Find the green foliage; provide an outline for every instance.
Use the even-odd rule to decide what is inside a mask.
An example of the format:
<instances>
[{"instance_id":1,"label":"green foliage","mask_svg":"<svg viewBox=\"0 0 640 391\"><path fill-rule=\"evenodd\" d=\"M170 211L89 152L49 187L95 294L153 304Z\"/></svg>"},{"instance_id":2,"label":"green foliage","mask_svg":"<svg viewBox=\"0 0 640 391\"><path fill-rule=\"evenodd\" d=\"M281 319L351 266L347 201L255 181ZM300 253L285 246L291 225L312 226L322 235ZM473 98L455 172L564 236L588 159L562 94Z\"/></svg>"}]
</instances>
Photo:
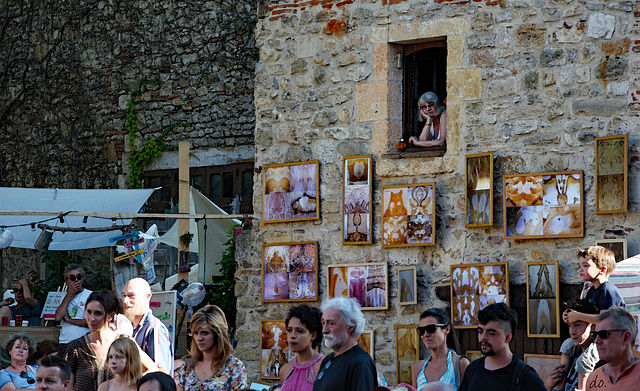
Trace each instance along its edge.
<instances>
[{"instance_id":1,"label":"green foliage","mask_svg":"<svg viewBox=\"0 0 640 391\"><path fill-rule=\"evenodd\" d=\"M179 237L179 239L180 243L184 246L188 246L191 243L194 236L195 235L188 232Z\"/></svg>"}]
</instances>

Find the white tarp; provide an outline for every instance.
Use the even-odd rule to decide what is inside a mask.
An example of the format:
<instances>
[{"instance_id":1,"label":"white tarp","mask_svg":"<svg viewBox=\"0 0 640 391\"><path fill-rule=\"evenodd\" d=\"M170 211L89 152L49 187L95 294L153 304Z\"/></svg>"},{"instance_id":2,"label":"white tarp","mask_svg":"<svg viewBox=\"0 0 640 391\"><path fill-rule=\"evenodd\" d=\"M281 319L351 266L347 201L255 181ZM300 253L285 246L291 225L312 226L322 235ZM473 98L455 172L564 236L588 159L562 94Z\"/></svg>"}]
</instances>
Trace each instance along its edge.
<instances>
[{"instance_id":1,"label":"white tarp","mask_svg":"<svg viewBox=\"0 0 640 391\"><path fill-rule=\"evenodd\" d=\"M107 213L137 213L141 208L155 189L51 189L29 188L0 188L0 211L56 211L65 212L69 211ZM49 250L58 251L69 250L88 249L112 246L116 243L110 243L109 238L121 235L121 231L115 230L104 232L70 232L64 233L57 231L53 233L53 239L49 246ZM113 224L112 220L105 218L88 217L87 223L83 223L83 216L64 216L64 224L55 216L44 216L22 215L14 216L0 215L0 226L36 223L43 220L54 219L44 223L51 226L68 227L76 228L81 227L91 228L108 227ZM42 231L38 228L32 230L31 225L7 228L12 232L14 237L11 247L19 248L34 249L34 244ZM124 225L130 223L132 219L116 219L116 225Z\"/></svg>"}]
</instances>

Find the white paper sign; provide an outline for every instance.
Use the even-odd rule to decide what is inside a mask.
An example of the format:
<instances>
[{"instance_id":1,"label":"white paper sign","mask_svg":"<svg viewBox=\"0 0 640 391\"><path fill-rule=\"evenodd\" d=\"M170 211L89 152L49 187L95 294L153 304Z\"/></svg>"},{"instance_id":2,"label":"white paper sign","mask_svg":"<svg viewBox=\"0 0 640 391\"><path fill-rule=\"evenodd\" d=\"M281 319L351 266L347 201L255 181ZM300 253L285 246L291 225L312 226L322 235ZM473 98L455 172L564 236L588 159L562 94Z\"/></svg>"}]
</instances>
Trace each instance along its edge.
<instances>
[{"instance_id":1,"label":"white paper sign","mask_svg":"<svg viewBox=\"0 0 640 391\"><path fill-rule=\"evenodd\" d=\"M68 292L57 292L53 291L49 292L42 311L41 318L45 320L51 320L55 319L55 314L59 306L62 302L67 293Z\"/></svg>"}]
</instances>

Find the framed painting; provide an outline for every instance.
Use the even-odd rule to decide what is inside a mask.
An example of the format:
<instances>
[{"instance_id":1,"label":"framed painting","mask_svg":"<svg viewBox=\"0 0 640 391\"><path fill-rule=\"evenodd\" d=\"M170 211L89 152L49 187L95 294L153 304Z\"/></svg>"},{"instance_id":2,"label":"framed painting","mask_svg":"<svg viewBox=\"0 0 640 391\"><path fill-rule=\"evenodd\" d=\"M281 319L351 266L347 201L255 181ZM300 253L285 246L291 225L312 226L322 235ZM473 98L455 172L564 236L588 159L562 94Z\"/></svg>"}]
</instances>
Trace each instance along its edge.
<instances>
[{"instance_id":1,"label":"framed painting","mask_svg":"<svg viewBox=\"0 0 640 391\"><path fill-rule=\"evenodd\" d=\"M601 240L596 240L595 244L609 249L614 253L616 263L628 258L627 257L627 239L599 239Z\"/></svg>"},{"instance_id":2,"label":"framed painting","mask_svg":"<svg viewBox=\"0 0 640 391\"><path fill-rule=\"evenodd\" d=\"M289 350L288 346L286 328L284 320L268 320L260 320L260 345L261 349L259 369L261 379L279 379L279 371L283 365L287 363L292 356Z\"/></svg>"},{"instance_id":3,"label":"framed painting","mask_svg":"<svg viewBox=\"0 0 640 391\"><path fill-rule=\"evenodd\" d=\"M417 304L417 292L416 288L417 286L416 267L414 266L412 267L403 267L398 269L398 276L399 304L404 305Z\"/></svg>"},{"instance_id":4,"label":"framed painting","mask_svg":"<svg viewBox=\"0 0 640 391\"><path fill-rule=\"evenodd\" d=\"M478 350L467 350L466 353L466 357L468 358L469 362L472 362L480 358L482 358L482 352Z\"/></svg>"},{"instance_id":5,"label":"framed painting","mask_svg":"<svg viewBox=\"0 0 640 391\"><path fill-rule=\"evenodd\" d=\"M532 367L537 373L542 380L547 379L548 375L552 371L554 367L560 365L561 355L527 354L529 353L524 353L524 359L525 363Z\"/></svg>"},{"instance_id":6,"label":"framed painting","mask_svg":"<svg viewBox=\"0 0 640 391\"><path fill-rule=\"evenodd\" d=\"M262 249L262 302L282 302L315 301L318 297L318 242L293 242L291 243L263 244Z\"/></svg>"},{"instance_id":7,"label":"framed painting","mask_svg":"<svg viewBox=\"0 0 640 391\"><path fill-rule=\"evenodd\" d=\"M568 171L530 174L503 175L503 221L505 238L514 239L524 239L578 237L584 237L583 171Z\"/></svg>"},{"instance_id":8,"label":"framed painting","mask_svg":"<svg viewBox=\"0 0 640 391\"><path fill-rule=\"evenodd\" d=\"M408 246L416 246L433 245L435 237L435 182L410 185L388 186L382 188L383 219L382 236L382 248Z\"/></svg>"},{"instance_id":9,"label":"framed painting","mask_svg":"<svg viewBox=\"0 0 640 391\"><path fill-rule=\"evenodd\" d=\"M371 244L372 210L372 155L362 155L360 156L349 156L344 158L343 163L344 174L343 183L343 244Z\"/></svg>"},{"instance_id":10,"label":"framed painting","mask_svg":"<svg viewBox=\"0 0 640 391\"><path fill-rule=\"evenodd\" d=\"M328 298L344 296L356 299L360 305L362 310L388 310L388 268L386 263L366 263L364 264L333 265L327 267L328 289Z\"/></svg>"},{"instance_id":11,"label":"framed painting","mask_svg":"<svg viewBox=\"0 0 640 391\"><path fill-rule=\"evenodd\" d=\"M272 165L264 165L263 170L263 223L269 223L319 219L319 162L317 160L303 162Z\"/></svg>"},{"instance_id":12,"label":"framed painting","mask_svg":"<svg viewBox=\"0 0 640 391\"><path fill-rule=\"evenodd\" d=\"M600 137L595 139L596 169L596 214L616 213L625 212L627 208L628 184L628 139L627 135Z\"/></svg>"},{"instance_id":13,"label":"framed painting","mask_svg":"<svg viewBox=\"0 0 640 391\"><path fill-rule=\"evenodd\" d=\"M411 384L411 367L419 358L419 339L416 330L417 325L395 325L396 341L396 382Z\"/></svg>"},{"instance_id":14,"label":"framed painting","mask_svg":"<svg viewBox=\"0 0 640 391\"><path fill-rule=\"evenodd\" d=\"M268 383L255 380L252 380L249 385L249 390L266 391L268 391L272 384Z\"/></svg>"},{"instance_id":15,"label":"framed painting","mask_svg":"<svg viewBox=\"0 0 640 391\"><path fill-rule=\"evenodd\" d=\"M466 216L465 225L468 227L484 227L493 225L493 153L467 155L465 161L465 181L466 185L465 200L465 206Z\"/></svg>"},{"instance_id":16,"label":"framed painting","mask_svg":"<svg viewBox=\"0 0 640 391\"><path fill-rule=\"evenodd\" d=\"M362 347L362 349L370 355L373 360L374 358L374 347L373 330L365 330L357 339L358 344Z\"/></svg>"},{"instance_id":17,"label":"framed painting","mask_svg":"<svg viewBox=\"0 0 640 391\"><path fill-rule=\"evenodd\" d=\"M451 317L453 325L457 328L476 328L478 324L477 317L479 311L490 304L497 303L509 304L509 278L507 262L498 262L494 263L485 263L458 265L450 265L451 281L451 296L452 300Z\"/></svg>"},{"instance_id":18,"label":"framed painting","mask_svg":"<svg viewBox=\"0 0 640 391\"><path fill-rule=\"evenodd\" d=\"M560 313L559 290L559 270L558 261L542 261L538 262L527 262L527 267L526 284L528 296L527 301L527 337L532 338L555 338L560 337Z\"/></svg>"}]
</instances>

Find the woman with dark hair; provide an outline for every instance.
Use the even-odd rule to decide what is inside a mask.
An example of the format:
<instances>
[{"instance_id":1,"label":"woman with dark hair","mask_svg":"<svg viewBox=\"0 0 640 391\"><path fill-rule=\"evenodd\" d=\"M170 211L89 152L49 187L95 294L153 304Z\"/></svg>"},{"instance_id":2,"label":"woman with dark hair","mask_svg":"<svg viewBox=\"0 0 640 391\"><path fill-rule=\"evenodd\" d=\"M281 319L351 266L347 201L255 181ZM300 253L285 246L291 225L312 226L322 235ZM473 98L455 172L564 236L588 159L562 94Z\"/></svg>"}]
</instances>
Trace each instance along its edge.
<instances>
[{"instance_id":1,"label":"woman with dark hair","mask_svg":"<svg viewBox=\"0 0 640 391\"><path fill-rule=\"evenodd\" d=\"M412 367L412 384L418 391L428 383L439 381L451 384L457 389L469 363L467 358L458 354L460 347L454 327L449 317L444 310L437 308L429 308L420 315L420 325L417 329L418 334L426 347L430 350L431 354L429 358L416 362Z\"/></svg>"},{"instance_id":2,"label":"woman with dark hair","mask_svg":"<svg viewBox=\"0 0 640 391\"><path fill-rule=\"evenodd\" d=\"M322 328L321 319L322 313L316 308L304 304L299 306L291 308L285 321L289 350L297 354L294 358L283 366L280 371L280 379L282 383L281 391L311 391L321 364L324 355L320 354L316 349L320 344L322 340Z\"/></svg>"},{"instance_id":3,"label":"woman with dark hair","mask_svg":"<svg viewBox=\"0 0 640 391\"><path fill-rule=\"evenodd\" d=\"M419 111L418 122L426 121L418 137L411 136L408 142L417 146L426 147L443 146L446 141L446 107L434 92L426 92L418 99L418 107Z\"/></svg>"},{"instance_id":4,"label":"woman with dark hair","mask_svg":"<svg viewBox=\"0 0 640 391\"><path fill-rule=\"evenodd\" d=\"M5 391L20 389L35 389L36 384L35 377L38 365L27 365L28 356L35 351L36 345L35 341L23 333L16 333L9 337L4 346L11 359L11 364L6 368L0 371L0 390Z\"/></svg>"}]
</instances>

